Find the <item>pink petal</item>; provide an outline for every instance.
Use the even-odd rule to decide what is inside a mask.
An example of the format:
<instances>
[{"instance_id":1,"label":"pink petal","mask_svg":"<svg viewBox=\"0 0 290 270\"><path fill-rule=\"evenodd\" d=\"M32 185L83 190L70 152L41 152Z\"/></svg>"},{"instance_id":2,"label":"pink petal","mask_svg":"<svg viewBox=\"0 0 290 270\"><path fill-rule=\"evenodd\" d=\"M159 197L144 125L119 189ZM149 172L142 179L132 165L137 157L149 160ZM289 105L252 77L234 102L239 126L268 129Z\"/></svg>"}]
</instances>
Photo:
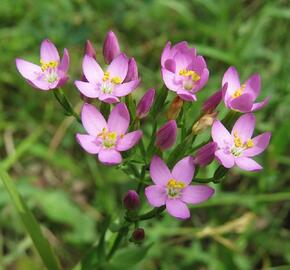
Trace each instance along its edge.
<instances>
[{"instance_id":1,"label":"pink petal","mask_svg":"<svg viewBox=\"0 0 290 270\"><path fill-rule=\"evenodd\" d=\"M182 69L186 69L190 63L191 61L190 57L189 57L188 53L183 52L179 51L180 52L177 52L174 58L176 65L176 72L178 72Z\"/></svg>"},{"instance_id":2,"label":"pink petal","mask_svg":"<svg viewBox=\"0 0 290 270\"><path fill-rule=\"evenodd\" d=\"M233 139L229 132L228 131L219 120L215 120L212 126L211 133L212 139L217 143L219 147L222 147L226 144L224 143L229 143L233 141Z\"/></svg>"},{"instance_id":3,"label":"pink petal","mask_svg":"<svg viewBox=\"0 0 290 270\"><path fill-rule=\"evenodd\" d=\"M164 48L162 53L161 56L161 66L164 67L165 62L170 56L170 51L171 43L169 42L167 42L165 48Z\"/></svg>"},{"instance_id":4,"label":"pink petal","mask_svg":"<svg viewBox=\"0 0 290 270\"><path fill-rule=\"evenodd\" d=\"M165 204L166 202L167 196L166 189L163 187L161 187L156 185L152 185L145 188L145 194L149 203L153 206L155 207L159 207Z\"/></svg>"},{"instance_id":5,"label":"pink petal","mask_svg":"<svg viewBox=\"0 0 290 270\"><path fill-rule=\"evenodd\" d=\"M64 49L64 52L63 57L60 63L59 68L60 69L65 73L68 71L70 59L69 57L68 50L66 49Z\"/></svg>"},{"instance_id":6,"label":"pink petal","mask_svg":"<svg viewBox=\"0 0 290 270\"><path fill-rule=\"evenodd\" d=\"M120 100L115 96L111 94L104 94L100 92L99 99L100 100L106 103L110 103L109 104L120 102Z\"/></svg>"},{"instance_id":7,"label":"pink petal","mask_svg":"<svg viewBox=\"0 0 290 270\"><path fill-rule=\"evenodd\" d=\"M189 91L187 91L182 89L177 91L177 95L182 99L186 101L196 101L196 95Z\"/></svg>"},{"instance_id":8,"label":"pink petal","mask_svg":"<svg viewBox=\"0 0 290 270\"><path fill-rule=\"evenodd\" d=\"M124 103L120 103L114 107L109 116L108 122L108 126L110 131L114 131L118 133L119 135L124 134L125 134L128 128L130 121L130 116L127 108L125 104Z\"/></svg>"},{"instance_id":9,"label":"pink petal","mask_svg":"<svg viewBox=\"0 0 290 270\"><path fill-rule=\"evenodd\" d=\"M119 139L117 144L116 149L119 151L126 151L133 147L134 146L138 143L142 135L143 134L141 130L137 130L126 134L123 138Z\"/></svg>"},{"instance_id":10,"label":"pink petal","mask_svg":"<svg viewBox=\"0 0 290 270\"><path fill-rule=\"evenodd\" d=\"M248 93L245 93L238 97L233 99L229 102L229 105L231 109L239 111L245 113L249 112L252 110L253 102L254 98L253 98L252 94Z\"/></svg>"},{"instance_id":11,"label":"pink petal","mask_svg":"<svg viewBox=\"0 0 290 270\"><path fill-rule=\"evenodd\" d=\"M83 59L83 61L82 66L84 75L88 81L95 84L102 81L104 73L103 72L103 71L95 59L87 55L85 55Z\"/></svg>"},{"instance_id":12,"label":"pink petal","mask_svg":"<svg viewBox=\"0 0 290 270\"><path fill-rule=\"evenodd\" d=\"M96 84L91 83L87 82L79 81L75 81L75 85L82 94L87 97L92 98L97 98L99 95L99 90L97 88Z\"/></svg>"},{"instance_id":13,"label":"pink petal","mask_svg":"<svg viewBox=\"0 0 290 270\"><path fill-rule=\"evenodd\" d=\"M259 96L260 92L261 83L261 79L259 74L253 74L245 83L245 92L247 93L251 93L255 99Z\"/></svg>"},{"instance_id":14,"label":"pink petal","mask_svg":"<svg viewBox=\"0 0 290 270\"><path fill-rule=\"evenodd\" d=\"M169 214L173 216L174 217L181 219L185 219L190 218L190 212L186 204L180 200L178 199L168 199L166 202L166 208Z\"/></svg>"},{"instance_id":15,"label":"pink petal","mask_svg":"<svg viewBox=\"0 0 290 270\"><path fill-rule=\"evenodd\" d=\"M175 73L176 69L176 64L174 60L172 59L167 59L164 64L164 68L171 72Z\"/></svg>"},{"instance_id":16,"label":"pink petal","mask_svg":"<svg viewBox=\"0 0 290 270\"><path fill-rule=\"evenodd\" d=\"M202 73L201 76L200 80L197 85L194 89L194 92L196 92L203 88L207 82L209 77L209 70L206 68L205 68Z\"/></svg>"},{"instance_id":17,"label":"pink petal","mask_svg":"<svg viewBox=\"0 0 290 270\"><path fill-rule=\"evenodd\" d=\"M262 169L262 168L257 162L250 158L246 157L239 157L235 159L235 161L236 165L240 168L247 171L257 171Z\"/></svg>"},{"instance_id":18,"label":"pink petal","mask_svg":"<svg viewBox=\"0 0 290 270\"><path fill-rule=\"evenodd\" d=\"M193 157L189 156L187 156L178 162L174 167L172 171L172 177L178 181L181 181L185 183L187 185L189 185L193 177L195 169Z\"/></svg>"},{"instance_id":19,"label":"pink petal","mask_svg":"<svg viewBox=\"0 0 290 270\"><path fill-rule=\"evenodd\" d=\"M117 150L113 149L101 149L98 155L99 161L105 165L113 165L118 164L122 162L122 157L120 153Z\"/></svg>"},{"instance_id":20,"label":"pink petal","mask_svg":"<svg viewBox=\"0 0 290 270\"><path fill-rule=\"evenodd\" d=\"M28 81L32 86L38 88L42 90L46 90L44 91L52 89L50 84L46 81L42 79L37 79L29 81ZM56 80L55 84L56 86L58 82Z\"/></svg>"},{"instance_id":21,"label":"pink petal","mask_svg":"<svg viewBox=\"0 0 290 270\"><path fill-rule=\"evenodd\" d=\"M19 72L24 78L32 81L37 79L42 72L40 66L34 64L24 60L16 58L16 66Z\"/></svg>"},{"instance_id":22,"label":"pink petal","mask_svg":"<svg viewBox=\"0 0 290 270\"><path fill-rule=\"evenodd\" d=\"M126 96L127 95L132 92L132 91L136 89L140 82L140 79L138 79L126 83L122 83L122 84L116 86L114 90L114 94L118 97Z\"/></svg>"},{"instance_id":23,"label":"pink petal","mask_svg":"<svg viewBox=\"0 0 290 270\"><path fill-rule=\"evenodd\" d=\"M238 119L234 125L231 132L232 136L233 136L236 131L238 135L241 138L242 142L245 142L252 137L253 132L255 127L255 117L252 113L248 113L241 116Z\"/></svg>"},{"instance_id":24,"label":"pink petal","mask_svg":"<svg viewBox=\"0 0 290 270\"><path fill-rule=\"evenodd\" d=\"M168 182L172 177L170 171L167 166L162 159L157 156L153 156L153 157L150 164L150 175L154 183L159 186L166 186Z\"/></svg>"},{"instance_id":25,"label":"pink petal","mask_svg":"<svg viewBox=\"0 0 290 270\"><path fill-rule=\"evenodd\" d=\"M265 98L263 101L256 103L254 103L252 108L252 112L259 110L266 106L268 103L270 98L269 97Z\"/></svg>"},{"instance_id":26,"label":"pink petal","mask_svg":"<svg viewBox=\"0 0 290 270\"><path fill-rule=\"evenodd\" d=\"M185 187L182 192L182 201L189 204L198 204L209 199L214 193L214 189L208 186L204 185L191 185L186 187Z\"/></svg>"},{"instance_id":27,"label":"pink petal","mask_svg":"<svg viewBox=\"0 0 290 270\"><path fill-rule=\"evenodd\" d=\"M128 68L128 61L127 57L123 54L120 54L118 57L114 58L110 65L109 65L107 70L110 74L110 77L120 77L122 82L124 80L127 74Z\"/></svg>"},{"instance_id":28,"label":"pink petal","mask_svg":"<svg viewBox=\"0 0 290 270\"><path fill-rule=\"evenodd\" d=\"M198 74L202 74L204 70L206 67L206 63L203 57L201 56L197 56L190 65L189 68L190 69L191 69L198 73Z\"/></svg>"},{"instance_id":29,"label":"pink petal","mask_svg":"<svg viewBox=\"0 0 290 270\"><path fill-rule=\"evenodd\" d=\"M94 106L87 103L86 102L83 106L81 114L82 123L85 129L90 135L94 136L98 136L98 134L104 129L102 128L107 128L107 124L103 116Z\"/></svg>"},{"instance_id":30,"label":"pink petal","mask_svg":"<svg viewBox=\"0 0 290 270\"><path fill-rule=\"evenodd\" d=\"M176 92L177 91L182 88L181 84L176 82L175 79L175 74L169 71L164 68L163 67L161 71L162 73L162 77L165 84L168 89Z\"/></svg>"},{"instance_id":31,"label":"pink petal","mask_svg":"<svg viewBox=\"0 0 290 270\"><path fill-rule=\"evenodd\" d=\"M267 132L255 137L252 139L254 146L243 151L243 155L249 157L255 156L263 152L267 147L269 143L271 136L271 132Z\"/></svg>"},{"instance_id":32,"label":"pink petal","mask_svg":"<svg viewBox=\"0 0 290 270\"><path fill-rule=\"evenodd\" d=\"M232 66L228 68L228 69L225 73L222 80L222 85L225 85L223 84L228 83L227 93L230 95L234 94L234 92L240 88L240 84L239 75L235 67Z\"/></svg>"},{"instance_id":33,"label":"pink petal","mask_svg":"<svg viewBox=\"0 0 290 270\"><path fill-rule=\"evenodd\" d=\"M224 150L220 149L221 150L217 150L215 153L216 158L219 162L221 164L226 168L232 168L234 165L234 157L229 153L225 153Z\"/></svg>"},{"instance_id":34,"label":"pink petal","mask_svg":"<svg viewBox=\"0 0 290 270\"><path fill-rule=\"evenodd\" d=\"M85 134L79 134L79 132L76 136L76 138L78 142L85 151L91 154L97 154L99 151L101 146L97 144L96 138L97 137Z\"/></svg>"},{"instance_id":35,"label":"pink petal","mask_svg":"<svg viewBox=\"0 0 290 270\"><path fill-rule=\"evenodd\" d=\"M45 62L46 63L51 61L55 61L59 62L60 61L60 57L58 52L55 46L50 40L46 39L47 40L42 41L40 51L40 56L41 60Z\"/></svg>"}]
</instances>

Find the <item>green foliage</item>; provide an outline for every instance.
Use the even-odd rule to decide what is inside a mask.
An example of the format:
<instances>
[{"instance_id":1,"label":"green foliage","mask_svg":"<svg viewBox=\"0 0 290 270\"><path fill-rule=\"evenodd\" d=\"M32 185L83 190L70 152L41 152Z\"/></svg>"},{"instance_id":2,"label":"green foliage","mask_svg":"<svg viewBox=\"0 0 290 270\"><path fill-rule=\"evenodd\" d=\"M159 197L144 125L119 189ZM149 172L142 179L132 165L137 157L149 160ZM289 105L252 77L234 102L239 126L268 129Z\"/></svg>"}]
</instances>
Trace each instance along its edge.
<instances>
[{"instance_id":1,"label":"green foliage","mask_svg":"<svg viewBox=\"0 0 290 270\"><path fill-rule=\"evenodd\" d=\"M290 269L290 234L289 230L290 214L290 160L289 156L290 76L289 47L290 6L287 0L267 1L189 0L150 0L142 1L126 0L122 1L106 0L57 0L47 1L25 0L2 0L0 10L0 52L0 162L14 181L17 190L44 229L44 234L55 251L64 269L71 269L87 256L88 252L104 236L103 240L110 246L117 234L109 229L103 234L104 215L115 213L111 218L117 225L122 214L122 197L128 188L137 188L139 173L131 169L128 161L122 169L130 171L131 178L115 168L105 168L97 162L95 158L82 151L75 141L74 134L82 129L72 117L65 119L64 113L51 92L36 91L27 84L15 70L15 57L21 57L35 62L39 61L39 43L45 38L50 38L60 50L68 48L71 58L70 81L64 90L75 110L79 110L79 94L72 81L81 78L81 62L85 40L90 39L97 48L97 58L102 64L101 45L106 32L111 29L115 31L125 52L136 59L142 80L141 87L132 96L138 100L142 93L149 88L161 89L160 54L167 41L176 42L186 40L206 57L210 72L210 79L206 87L198 95L198 101L189 106L182 129L188 130L198 115L201 102L220 87L222 75L229 65L236 65L243 80L256 71L262 75L261 101L265 96L272 96L269 105L257 114L257 134L269 130L273 133L270 147L258 160L265 169L258 173L248 173L233 169L219 185L212 184L216 190L216 196L206 203L192 208L192 220L183 222L176 220L167 215L154 221L145 221L141 223L146 233L145 244L137 248L132 243L116 252L109 263L112 269L148 270L157 269L175 270L208 269ZM0 237L0 269L44 269L32 243L28 239L4 186L0 185L1 228ZM158 104L150 117L159 113L160 124L164 122L163 113L166 107L164 92L160 92ZM218 167L216 163L198 172L198 178L211 178ZM144 133L149 136L154 133L145 122ZM209 138L205 135L196 140L196 144L202 143ZM151 144L149 156L155 151L153 138ZM144 212L150 209L144 201ZM226 113L221 106L220 117ZM167 101L174 97L168 93ZM99 261L94 252L92 258ZM36 227L34 233L40 233ZM149 249L148 243L154 243ZM145 141L146 146L151 142Z\"/></svg>"}]
</instances>

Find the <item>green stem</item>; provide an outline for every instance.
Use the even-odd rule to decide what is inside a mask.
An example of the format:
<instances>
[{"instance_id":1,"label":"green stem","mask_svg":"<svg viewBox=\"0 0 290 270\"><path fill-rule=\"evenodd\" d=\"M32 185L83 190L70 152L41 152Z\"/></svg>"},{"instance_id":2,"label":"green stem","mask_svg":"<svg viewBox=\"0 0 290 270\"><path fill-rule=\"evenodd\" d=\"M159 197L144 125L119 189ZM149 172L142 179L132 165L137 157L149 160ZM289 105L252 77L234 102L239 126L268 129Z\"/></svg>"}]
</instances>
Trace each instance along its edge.
<instances>
[{"instance_id":1,"label":"green stem","mask_svg":"<svg viewBox=\"0 0 290 270\"><path fill-rule=\"evenodd\" d=\"M107 256L107 260L111 260L110 259L114 254L117 250L120 245L123 238L128 234L129 230L129 225L125 225L127 226L122 227L118 233L116 238Z\"/></svg>"},{"instance_id":2,"label":"green stem","mask_svg":"<svg viewBox=\"0 0 290 270\"><path fill-rule=\"evenodd\" d=\"M164 211L166 207L164 206L162 206L158 208L155 208L144 214L138 216L134 218L132 218L126 217L126 221L127 220L130 222L135 222L143 220L147 220L155 217L160 214Z\"/></svg>"}]
</instances>

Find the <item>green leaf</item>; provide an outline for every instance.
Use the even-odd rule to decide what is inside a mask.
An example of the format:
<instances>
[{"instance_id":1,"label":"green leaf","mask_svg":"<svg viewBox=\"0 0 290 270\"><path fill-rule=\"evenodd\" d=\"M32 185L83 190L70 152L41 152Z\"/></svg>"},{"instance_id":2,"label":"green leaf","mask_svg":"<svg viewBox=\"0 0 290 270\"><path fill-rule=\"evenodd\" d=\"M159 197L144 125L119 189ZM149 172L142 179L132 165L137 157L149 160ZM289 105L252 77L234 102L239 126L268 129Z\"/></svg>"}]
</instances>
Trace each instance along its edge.
<instances>
[{"instance_id":1,"label":"green leaf","mask_svg":"<svg viewBox=\"0 0 290 270\"><path fill-rule=\"evenodd\" d=\"M47 240L43 235L40 226L35 218L33 214L26 205L22 198L18 192L12 180L7 172L0 166L0 177L5 187L8 192L15 207L27 231L31 238L33 243L41 258L45 266L50 270L57 270L62 269L52 249Z\"/></svg>"},{"instance_id":2,"label":"green leaf","mask_svg":"<svg viewBox=\"0 0 290 270\"><path fill-rule=\"evenodd\" d=\"M149 245L141 247L136 246L123 248L116 252L115 256L112 259L109 264L108 269L108 270L112 270L129 269L137 264L143 259L145 258L149 249L151 248L152 244Z\"/></svg>"}]
</instances>

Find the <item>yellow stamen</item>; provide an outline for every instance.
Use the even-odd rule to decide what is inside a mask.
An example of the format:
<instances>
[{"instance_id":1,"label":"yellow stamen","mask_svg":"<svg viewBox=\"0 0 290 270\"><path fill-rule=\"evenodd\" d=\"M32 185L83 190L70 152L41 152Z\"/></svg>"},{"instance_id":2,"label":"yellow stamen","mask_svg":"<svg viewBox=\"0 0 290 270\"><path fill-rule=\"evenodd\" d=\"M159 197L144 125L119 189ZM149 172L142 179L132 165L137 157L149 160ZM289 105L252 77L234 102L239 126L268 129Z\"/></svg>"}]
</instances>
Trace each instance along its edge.
<instances>
[{"instance_id":1,"label":"yellow stamen","mask_svg":"<svg viewBox=\"0 0 290 270\"><path fill-rule=\"evenodd\" d=\"M185 184L183 182L179 182L174 179L170 179L167 184L168 187L172 188L176 188L181 189L185 187Z\"/></svg>"},{"instance_id":2,"label":"yellow stamen","mask_svg":"<svg viewBox=\"0 0 290 270\"><path fill-rule=\"evenodd\" d=\"M111 83L112 82L116 84L120 84L122 81L120 77L114 77L111 79Z\"/></svg>"},{"instance_id":3,"label":"yellow stamen","mask_svg":"<svg viewBox=\"0 0 290 270\"><path fill-rule=\"evenodd\" d=\"M188 77L186 76L191 76L192 81L196 81L200 80L200 76L194 71L192 70L182 69L179 71L179 75L181 76Z\"/></svg>"},{"instance_id":4,"label":"yellow stamen","mask_svg":"<svg viewBox=\"0 0 290 270\"><path fill-rule=\"evenodd\" d=\"M237 97L241 96L245 89L246 85L244 84L242 84L241 87L236 90L232 96L233 98L237 98Z\"/></svg>"},{"instance_id":5,"label":"yellow stamen","mask_svg":"<svg viewBox=\"0 0 290 270\"><path fill-rule=\"evenodd\" d=\"M249 148L253 147L254 145L253 140L249 139L248 139L246 143L246 147Z\"/></svg>"},{"instance_id":6,"label":"yellow stamen","mask_svg":"<svg viewBox=\"0 0 290 270\"><path fill-rule=\"evenodd\" d=\"M105 73L104 71L103 81L105 81L109 80L110 76L110 74L107 70Z\"/></svg>"},{"instance_id":7,"label":"yellow stamen","mask_svg":"<svg viewBox=\"0 0 290 270\"><path fill-rule=\"evenodd\" d=\"M57 67L59 63L57 61L53 61L45 62L42 60L40 60L41 67L42 71L44 71L48 69L49 68L51 68L52 69Z\"/></svg>"},{"instance_id":8,"label":"yellow stamen","mask_svg":"<svg viewBox=\"0 0 290 270\"><path fill-rule=\"evenodd\" d=\"M242 143L241 139L238 135L237 131L234 131L234 141L235 147L242 147L243 144Z\"/></svg>"}]
</instances>

